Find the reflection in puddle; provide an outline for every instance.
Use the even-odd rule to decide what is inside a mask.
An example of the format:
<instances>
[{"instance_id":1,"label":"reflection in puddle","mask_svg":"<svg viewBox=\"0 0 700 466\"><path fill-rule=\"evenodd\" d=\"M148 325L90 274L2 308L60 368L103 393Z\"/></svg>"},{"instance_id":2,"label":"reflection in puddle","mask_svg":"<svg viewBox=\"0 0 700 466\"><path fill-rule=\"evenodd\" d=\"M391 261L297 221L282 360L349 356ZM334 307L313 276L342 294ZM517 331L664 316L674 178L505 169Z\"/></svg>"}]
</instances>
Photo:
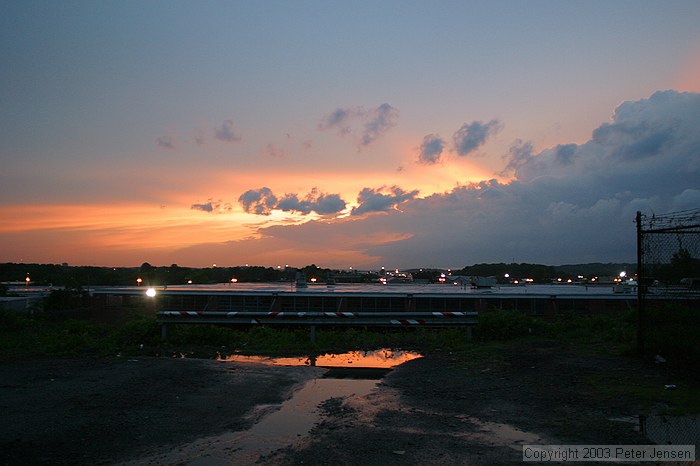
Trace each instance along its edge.
<instances>
[{"instance_id":1,"label":"reflection in puddle","mask_svg":"<svg viewBox=\"0 0 700 466\"><path fill-rule=\"evenodd\" d=\"M359 397L368 394L376 385L378 381L350 379L337 380L331 379L315 379L309 381L277 410L266 416L247 431L231 432L217 436L204 438L175 449L171 453L147 459L140 459L136 464L175 464L181 466L229 466L233 464L255 464L260 457L267 455L280 448L291 446L300 441L320 421L319 404L331 398Z\"/></svg>"},{"instance_id":2,"label":"reflection in puddle","mask_svg":"<svg viewBox=\"0 0 700 466\"><path fill-rule=\"evenodd\" d=\"M370 393L384 374L399 364L422 356L416 353L384 349L370 352L353 352L342 354L328 354L312 357L288 358L272 358L236 355L218 358L223 361L238 363L254 363L281 366L313 366L329 368L322 378L313 379L308 381L275 411L265 416L248 431L231 432L213 437L204 438L178 448L169 453L139 459L135 464L175 464L185 466L228 466L232 464L253 464L261 457L281 448L294 445L302 440L321 419L318 405L332 398L344 398L352 402ZM272 411L272 406L258 406L257 411Z\"/></svg>"},{"instance_id":3,"label":"reflection in puddle","mask_svg":"<svg viewBox=\"0 0 700 466\"><path fill-rule=\"evenodd\" d=\"M418 353L382 349L373 351L356 351L340 354L327 354L305 357L279 358L273 358L258 356L229 355L218 359L225 361L244 363L258 363L279 366L302 366L333 367L352 367L389 369L408 361L421 357Z\"/></svg>"},{"instance_id":4,"label":"reflection in puddle","mask_svg":"<svg viewBox=\"0 0 700 466\"><path fill-rule=\"evenodd\" d=\"M466 422L474 425L478 428L477 432L462 434L471 439L478 440L485 444L497 446L507 446L521 452L522 445L529 444L540 444L545 443L545 439L541 436L537 434L523 431L511 425L507 424L484 421L468 416L456 416Z\"/></svg>"},{"instance_id":5,"label":"reflection in puddle","mask_svg":"<svg viewBox=\"0 0 700 466\"><path fill-rule=\"evenodd\" d=\"M383 411L409 412L418 415L424 415L429 418L439 417L457 425L450 433L442 429L433 432L429 429L413 426L406 426L398 431L409 434L427 434L450 435L456 438L469 440L482 445L508 447L517 451L522 451L522 445L529 444L544 444L561 443L554 439L536 433L524 431L510 424L485 421L478 418L458 413L448 413L413 407L408 407L404 405L400 394L397 390L384 386L381 391L374 391L364 399L361 406L357 406L361 418L359 422L368 425L374 425L378 414ZM352 406L354 400L350 400L348 404Z\"/></svg>"},{"instance_id":6,"label":"reflection in puddle","mask_svg":"<svg viewBox=\"0 0 700 466\"><path fill-rule=\"evenodd\" d=\"M322 377L332 379L355 379L378 380L382 378L394 367L411 360L422 357L419 353L403 351L397 351L389 349L381 349L373 351L355 351L339 354L327 354L304 357L273 358L259 356L231 355L218 358L222 361L241 363L255 363L278 366L315 366L329 369Z\"/></svg>"}]
</instances>

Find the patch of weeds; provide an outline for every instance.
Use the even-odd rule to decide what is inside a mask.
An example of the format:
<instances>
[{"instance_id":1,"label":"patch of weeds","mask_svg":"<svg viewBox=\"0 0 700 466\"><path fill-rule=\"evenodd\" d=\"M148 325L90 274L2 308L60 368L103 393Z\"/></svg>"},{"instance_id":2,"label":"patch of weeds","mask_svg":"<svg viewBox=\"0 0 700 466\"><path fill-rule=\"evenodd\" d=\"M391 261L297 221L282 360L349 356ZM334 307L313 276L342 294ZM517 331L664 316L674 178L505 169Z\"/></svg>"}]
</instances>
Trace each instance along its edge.
<instances>
[{"instance_id":1,"label":"patch of weeds","mask_svg":"<svg viewBox=\"0 0 700 466\"><path fill-rule=\"evenodd\" d=\"M620 378L612 377L608 374L596 374L588 380L592 393L602 400L610 401L615 400L622 400L627 404L636 404L645 412L649 414L690 415L700 414L700 399L697 395L698 391L697 387L690 384L681 382L668 389L661 375Z\"/></svg>"},{"instance_id":2,"label":"patch of weeds","mask_svg":"<svg viewBox=\"0 0 700 466\"><path fill-rule=\"evenodd\" d=\"M513 310L502 310L498 309L481 313L478 319L478 324L474 332L480 341L499 341L508 340L528 335L532 326L532 318L519 311Z\"/></svg>"},{"instance_id":3,"label":"patch of weeds","mask_svg":"<svg viewBox=\"0 0 700 466\"><path fill-rule=\"evenodd\" d=\"M696 309L680 305L670 304L648 309L645 316L645 325L644 344L647 354L659 354L675 365L698 369L700 365L700 345L697 340L700 332L700 312Z\"/></svg>"}]
</instances>

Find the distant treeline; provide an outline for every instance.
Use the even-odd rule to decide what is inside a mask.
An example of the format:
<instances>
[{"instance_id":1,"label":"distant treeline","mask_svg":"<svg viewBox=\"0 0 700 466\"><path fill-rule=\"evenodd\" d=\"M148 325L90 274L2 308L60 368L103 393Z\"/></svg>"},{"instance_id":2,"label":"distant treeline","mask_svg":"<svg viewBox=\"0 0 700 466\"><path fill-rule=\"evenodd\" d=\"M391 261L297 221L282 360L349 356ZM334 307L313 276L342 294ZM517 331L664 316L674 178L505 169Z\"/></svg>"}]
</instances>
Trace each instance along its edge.
<instances>
[{"instance_id":1,"label":"distant treeline","mask_svg":"<svg viewBox=\"0 0 700 466\"><path fill-rule=\"evenodd\" d=\"M28 276L31 285L49 285L76 288L95 286L134 286L138 279L143 286L159 286L192 283L196 284L227 283L234 279L239 282L269 282L294 280L298 271L308 279L314 278L320 282L375 282L379 273L321 268L313 264L300 268L277 268L258 266L219 267L201 268L181 267L176 264L168 266L154 266L145 262L139 267L71 266L67 264L35 264L1 263L0 268L0 282L24 283ZM617 276L622 269L631 274L635 272L635 264L603 263L556 266L521 263L473 264L460 270L411 269L414 279L437 283L441 274L469 276L494 276L502 283L517 278L531 278L537 283L547 283L556 278L575 279L579 276Z\"/></svg>"},{"instance_id":2,"label":"distant treeline","mask_svg":"<svg viewBox=\"0 0 700 466\"><path fill-rule=\"evenodd\" d=\"M258 266L246 267L225 267L199 268L181 267L176 264L168 266L155 266L145 263L138 267L70 266L66 264L27 264L5 263L0 265L0 282L24 282L28 276L31 284L62 286L75 288L79 287L107 285L112 286L130 286L140 284L147 286L156 286L192 283L217 283L228 282L233 278L243 282L262 282L283 280L295 275L293 271Z\"/></svg>"},{"instance_id":3,"label":"distant treeline","mask_svg":"<svg viewBox=\"0 0 700 466\"><path fill-rule=\"evenodd\" d=\"M539 264L519 263L491 263L487 264L477 264L466 267L452 274L471 276L494 276L501 282L509 281L506 276L511 279L521 279L530 278L540 284L561 278L564 280L571 279L575 281L582 277L586 279L593 277L617 277L623 270L631 277L636 271L636 264L630 263L599 263L573 264L557 266L551 266Z\"/></svg>"}]
</instances>

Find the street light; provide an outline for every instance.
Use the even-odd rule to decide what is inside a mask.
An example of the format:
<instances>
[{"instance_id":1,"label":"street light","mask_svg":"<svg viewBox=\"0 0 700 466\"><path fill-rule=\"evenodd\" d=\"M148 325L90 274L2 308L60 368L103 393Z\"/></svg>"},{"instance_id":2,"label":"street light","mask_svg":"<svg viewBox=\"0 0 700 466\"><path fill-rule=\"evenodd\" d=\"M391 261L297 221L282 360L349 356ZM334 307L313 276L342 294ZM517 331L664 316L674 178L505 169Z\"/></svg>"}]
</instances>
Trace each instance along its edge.
<instances>
[{"instance_id":1,"label":"street light","mask_svg":"<svg viewBox=\"0 0 700 466\"><path fill-rule=\"evenodd\" d=\"M143 281L140 277L136 279L137 285L138 286L140 286L142 283Z\"/></svg>"}]
</instances>

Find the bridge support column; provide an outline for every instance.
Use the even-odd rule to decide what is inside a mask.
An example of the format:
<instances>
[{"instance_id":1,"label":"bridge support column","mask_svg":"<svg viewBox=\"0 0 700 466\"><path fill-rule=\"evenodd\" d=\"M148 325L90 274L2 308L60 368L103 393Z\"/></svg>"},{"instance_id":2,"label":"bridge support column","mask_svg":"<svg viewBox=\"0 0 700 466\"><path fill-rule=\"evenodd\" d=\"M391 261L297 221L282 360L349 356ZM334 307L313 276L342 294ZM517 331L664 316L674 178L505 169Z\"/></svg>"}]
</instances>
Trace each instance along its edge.
<instances>
[{"instance_id":1,"label":"bridge support column","mask_svg":"<svg viewBox=\"0 0 700 466\"><path fill-rule=\"evenodd\" d=\"M168 333L167 324L163 323L161 326L161 341L165 342L166 340L167 342L167 335Z\"/></svg>"},{"instance_id":2,"label":"bridge support column","mask_svg":"<svg viewBox=\"0 0 700 466\"><path fill-rule=\"evenodd\" d=\"M311 343L315 343L316 341L316 325L310 325L310 339Z\"/></svg>"}]
</instances>

